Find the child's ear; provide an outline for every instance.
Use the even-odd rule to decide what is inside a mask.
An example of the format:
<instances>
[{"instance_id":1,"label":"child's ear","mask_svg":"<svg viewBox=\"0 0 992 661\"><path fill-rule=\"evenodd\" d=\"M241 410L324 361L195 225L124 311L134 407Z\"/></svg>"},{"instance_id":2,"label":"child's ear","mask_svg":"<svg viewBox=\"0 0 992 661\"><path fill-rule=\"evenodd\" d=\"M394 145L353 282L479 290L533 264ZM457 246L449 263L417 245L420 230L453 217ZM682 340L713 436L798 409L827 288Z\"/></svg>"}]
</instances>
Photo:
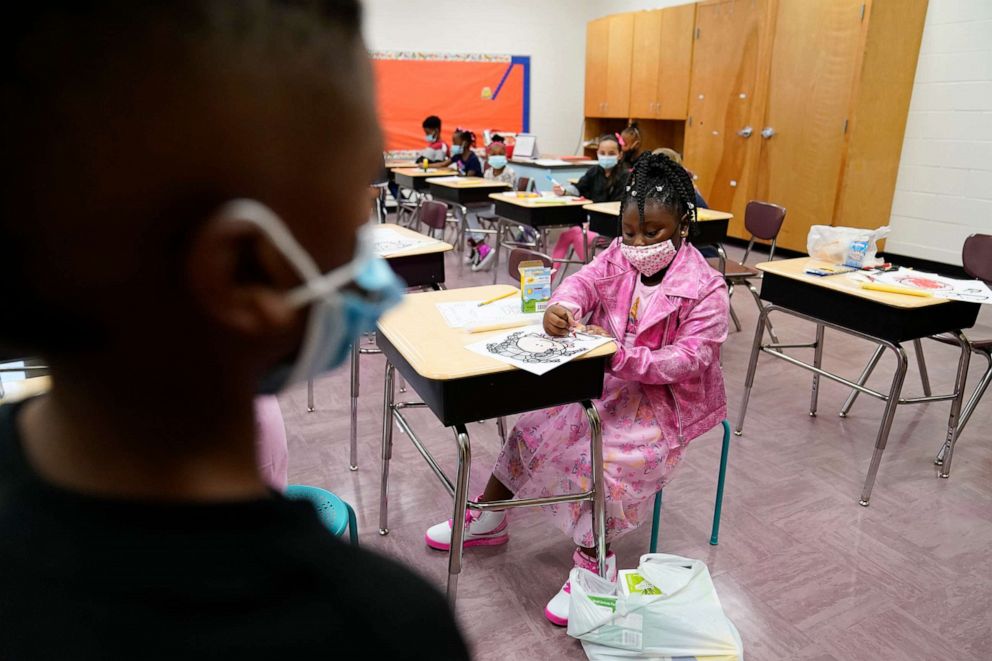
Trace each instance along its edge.
<instances>
[{"instance_id":1,"label":"child's ear","mask_svg":"<svg viewBox=\"0 0 992 661\"><path fill-rule=\"evenodd\" d=\"M287 303L286 292L302 281L255 223L230 217L214 216L206 221L195 233L190 243L185 275L191 293L202 314L225 331L244 336L260 337L284 334L297 326L301 318L301 312Z\"/></svg>"}]
</instances>

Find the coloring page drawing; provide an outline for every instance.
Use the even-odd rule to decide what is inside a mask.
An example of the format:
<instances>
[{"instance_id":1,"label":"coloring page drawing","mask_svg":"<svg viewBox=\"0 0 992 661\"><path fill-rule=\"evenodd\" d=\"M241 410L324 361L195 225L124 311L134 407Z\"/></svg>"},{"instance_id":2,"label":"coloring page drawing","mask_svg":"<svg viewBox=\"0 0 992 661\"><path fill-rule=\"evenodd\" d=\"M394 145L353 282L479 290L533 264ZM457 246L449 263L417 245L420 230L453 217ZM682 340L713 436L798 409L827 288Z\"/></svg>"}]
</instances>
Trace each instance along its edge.
<instances>
[{"instance_id":1,"label":"coloring page drawing","mask_svg":"<svg viewBox=\"0 0 992 661\"><path fill-rule=\"evenodd\" d=\"M515 366L535 374L541 375L597 347L613 341L609 338L582 335L575 337L552 337L545 334L541 325L535 325L498 334L476 344L465 346L469 350Z\"/></svg>"}]
</instances>

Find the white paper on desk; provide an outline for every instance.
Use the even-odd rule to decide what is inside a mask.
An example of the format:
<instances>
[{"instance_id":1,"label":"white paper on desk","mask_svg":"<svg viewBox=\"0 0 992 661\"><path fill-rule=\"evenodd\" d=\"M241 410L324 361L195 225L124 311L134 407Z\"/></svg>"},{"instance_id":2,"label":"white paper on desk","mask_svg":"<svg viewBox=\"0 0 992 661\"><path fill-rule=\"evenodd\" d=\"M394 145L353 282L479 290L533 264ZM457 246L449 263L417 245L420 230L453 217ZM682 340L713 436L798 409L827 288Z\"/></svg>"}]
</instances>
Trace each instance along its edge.
<instances>
[{"instance_id":1,"label":"white paper on desk","mask_svg":"<svg viewBox=\"0 0 992 661\"><path fill-rule=\"evenodd\" d=\"M935 274L902 268L898 271L878 274L872 277L877 282L930 292L934 297L976 303L992 304L992 291L982 280L967 280L950 278Z\"/></svg>"},{"instance_id":2,"label":"white paper on desk","mask_svg":"<svg viewBox=\"0 0 992 661\"><path fill-rule=\"evenodd\" d=\"M428 237L418 238L402 234L392 228L383 226L374 226L373 241L373 250L378 257L386 257L418 247L439 242Z\"/></svg>"},{"instance_id":3,"label":"white paper on desk","mask_svg":"<svg viewBox=\"0 0 992 661\"><path fill-rule=\"evenodd\" d=\"M609 337L585 336L559 338L546 335L540 323L527 327L501 332L475 344L467 345L466 349L538 375L542 375L602 345L612 341Z\"/></svg>"},{"instance_id":4,"label":"white paper on desk","mask_svg":"<svg viewBox=\"0 0 992 661\"><path fill-rule=\"evenodd\" d=\"M465 178L464 177L460 177L456 175L450 176L444 176L431 178L434 182L438 182L457 181Z\"/></svg>"},{"instance_id":5,"label":"white paper on desk","mask_svg":"<svg viewBox=\"0 0 992 661\"><path fill-rule=\"evenodd\" d=\"M535 165L542 166L565 166L571 164L567 161L559 159L547 158L540 158L532 161Z\"/></svg>"},{"instance_id":6,"label":"white paper on desk","mask_svg":"<svg viewBox=\"0 0 992 661\"><path fill-rule=\"evenodd\" d=\"M449 327L467 329L504 323L529 320L533 323L539 323L543 317L543 313L526 314L521 311L521 302L519 296L514 296L479 307L480 300L436 303L438 310Z\"/></svg>"}]
</instances>

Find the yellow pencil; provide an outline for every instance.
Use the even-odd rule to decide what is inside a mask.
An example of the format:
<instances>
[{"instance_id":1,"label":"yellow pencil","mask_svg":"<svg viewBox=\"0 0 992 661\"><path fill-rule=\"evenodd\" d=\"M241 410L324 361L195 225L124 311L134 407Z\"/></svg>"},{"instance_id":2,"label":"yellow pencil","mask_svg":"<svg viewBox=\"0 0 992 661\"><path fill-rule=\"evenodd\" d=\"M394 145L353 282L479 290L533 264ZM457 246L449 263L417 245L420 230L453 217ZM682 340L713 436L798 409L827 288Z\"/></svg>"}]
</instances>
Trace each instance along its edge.
<instances>
[{"instance_id":1,"label":"yellow pencil","mask_svg":"<svg viewBox=\"0 0 992 661\"><path fill-rule=\"evenodd\" d=\"M913 289L880 283L872 282L864 282L859 286L863 289L893 293L922 297L932 297L932 294L928 291Z\"/></svg>"},{"instance_id":2,"label":"yellow pencil","mask_svg":"<svg viewBox=\"0 0 992 661\"><path fill-rule=\"evenodd\" d=\"M489 304L503 299L517 294L517 291L511 291L504 294L497 296L493 298L479 303L477 307L481 307Z\"/></svg>"},{"instance_id":3,"label":"yellow pencil","mask_svg":"<svg viewBox=\"0 0 992 661\"><path fill-rule=\"evenodd\" d=\"M472 334L486 332L509 329L527 326L536 323L535 320L518 320L516 321L512 321L472 327L466 329L468 333Z\"/></svg>"}]
</instances>

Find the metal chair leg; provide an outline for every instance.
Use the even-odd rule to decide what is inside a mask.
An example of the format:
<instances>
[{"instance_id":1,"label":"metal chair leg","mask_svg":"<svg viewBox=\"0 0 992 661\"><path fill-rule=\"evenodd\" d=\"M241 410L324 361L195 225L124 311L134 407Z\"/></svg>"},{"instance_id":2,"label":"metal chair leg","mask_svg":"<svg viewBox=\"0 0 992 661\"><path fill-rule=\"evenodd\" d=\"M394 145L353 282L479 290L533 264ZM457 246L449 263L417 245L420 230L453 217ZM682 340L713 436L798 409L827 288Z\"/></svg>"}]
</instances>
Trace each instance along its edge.
<instances>
[{"instance_id":1,"label":"metal chair leg","mask_svg":"<svg viewBox=\"0 0 992 661\"><path fill-rule=\"evenodd\" d=\"M814 351L814 366L820 369L822 362L824 335L825 327L821 324L817 324ZM820 383L820 375L814 372L812 377L811 396L809 414L811 417L815 417L817 412L819 383Z\"/></svg>"},{"instance_id":2,"label":"metal chair leg","mask_svg":"<svg viewBox=\"0 0 992 661\"><path fill-rule=\"evenodd\" d=\"M932 395L930 382L927 370L925 359L921 342L919 338L913 340L914 350L917 360L920 373L922 387L924 396L928 397Z\"/></svg>"},{"instance_id":3,"label":"metal chair leg","mask_svg":"<svg viewBox=\"0 0 992 661\"><path fill-rule=\"evenodd\" d=\"M730 441L730 425L729 420L725 419L721 422L723 429L723 435L720 464L718 476L718 481L711 532L710 545L717 545L721 518L726 472Z\"/></svg>"},{"instance_id":4,"label":"metal chair leg","mask_svg":"<svg viewBox=\"0 0 992 661\"><path fill-rule=\"evenodd\" d=\"M359 346L360 338L356 338L352 344L351 359L350 408L350 453L349 470L354 471L358 470L357 455L357 429L358 401L360 386L360 348Z\"/></svg>"},{"instance_id":5,"label":"metal chair leg","mask_svg":"<svg viewBox=\"0 0 992 661\"><path fill-rule=\"evenodd\" d=\"M458 447L458 464L454 495L454 509L452 521L452 531L449 552L447 595L449 602L453 607L456 599L458 578L461 570L464 531L467 506L467 497L471 458L470 438L465 426L459 425L455 428Z\"/></svg>"},{"instance_id":6,"label":"metal chair leg","mask_svg":"<svg viewBox=\"0 0 992 661\"><path fill-rule=\"evenodd\" d=\"M768 310L763 306L761 306L750 357L745 383L745 388L737 425L734 434L741 437L750 395L754 380L758 358L764 334L764 330L767 323Z\"/></svg>"},{"instance_id":7,"label":"metal chair leg","mask_svg":"<svg viewBox=\"0 0 992 661\"><path fill-rule=\"evenodd\" d=\"M961 351L955 383L955 398L951 400L951 404L948 421L948 429L939 477L944 478L949 478L954 448L961 429L959 418L963 401L972 350L971 341L960 331L955 331L954 334L961 346Z\"/></svg>"},{"instance_id":8,"label":"metal chair leg","mask_svg":"<svg viewBox=\"0 0 992 661\"><path fill-rule=\"evenodd\" d=\"M389 534L388 523L388 486L389 466L392 450L392 433L394 422L394 381L395 367L387 361L386 365L384 383L384 397L382 443L381 448L382 463L380 488L379 529L380 536Z\"/></svg>"},{"instance_id":9,"label":"metal chair leg","mask_svg":"<svg viewBox=\"0 0 992 661\"><path fill-rule=\"evenodd\" d=\"M655 496L653 510L651 536L649 550L650 553L657 553L657 539L659 530L661 509L662 509L662 496L663 490L660 490Z\"/></svg>"},{"instance_id":10,"label":"metal chair leg","mask_svg":"<svg viewBox=\"0 0 992 661\"><path fill-rule=\"evenodd\" d=\"M349 539L351 544L356 546L359 545L357 518L353 508L350 504L346 504L349 522L348 524L349 534Z\"/></svg>"},{"instance_id":11,"label":"metal chair leg","mask_svg":"<svg viewBox=\"0 0 992 661\"><path fill-rule=\"evenodd\" d=\"M876 348L858 379L858 385L864 386L867 380L876 366L885 350L884 346L880 344ZM860 393L861 392L853 389L842 406L839 415L841 417L846 417Z\"/></svg>"},{"instance_id":12,"label":"metal chair leg","mask_svg":"<svg viewBox=\"0 0 992 661\"><path fill-rule=\"evenodd\" d=\"M314 387L313 378L309 378L307 385L307 412L315 412L314 393Z\"/></svg>"},{"instance_id":13,"label":"metal chair leg","mask_svg":"<svg viewBox=\"0 0 992 661\"><path fill-rule=\"evenodd\" d=\"M605 500L605 482L603 464L602 426L598 412L591 401L587 400L583 402L590 427L591 456L593 488L593 504L592 508L594 541L597 553L598 572L601 577L606 577L606 523Z\"/></svg>"},{"instance_id":14,"label":"metal chair leg","mask_svg":"<svg viewBox=\"0 0 992 661\"><path fill-rule=\"evenodd\" d=\"M959 418L957 434L958 438L962 433L978 403L982 398L992 382L992 353L984 351L978 351L988 362L987 368L980 379L968 401L963 407ZM934 462L937 465L942 465L947 447L946 442L942 444Z\"/></svg>"}]
</instances>

